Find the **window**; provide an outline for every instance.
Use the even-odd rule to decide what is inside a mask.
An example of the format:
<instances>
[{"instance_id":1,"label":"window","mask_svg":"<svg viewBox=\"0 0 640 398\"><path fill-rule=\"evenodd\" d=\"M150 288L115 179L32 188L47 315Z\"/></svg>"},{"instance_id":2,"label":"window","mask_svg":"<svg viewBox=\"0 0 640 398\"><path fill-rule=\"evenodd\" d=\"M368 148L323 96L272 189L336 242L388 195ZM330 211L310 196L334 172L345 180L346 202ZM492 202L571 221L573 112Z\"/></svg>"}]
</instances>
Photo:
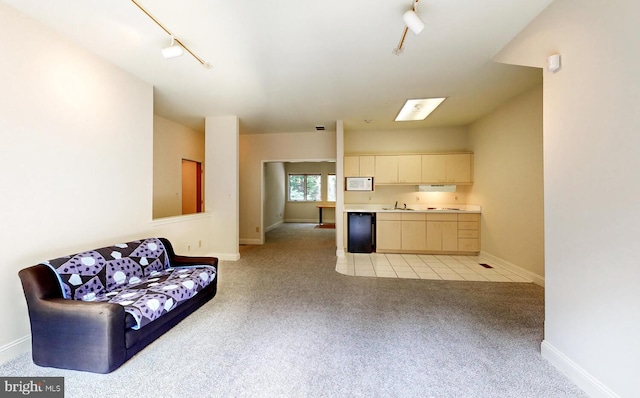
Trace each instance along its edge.
<instances>
[{"instance_id":1,"label":"window","mask_svg":"<svg viewBox=\"0 0 640 398\"><path fill-rule=\"evenodd\" d=\"M288 197L289 201L321 201L322 199L321 193L322 189L321 174L289 174L289 184Z\"/></svg>"},{"instance_id":2,"label":"window","mask_svg":"<svg viewBox=\"0 0 640 398\"><path fill-rule=\"evenodd\" d=\"M337 184L336 175L334 174L328 174L327 179L327 201L330 202L336 202L337 198Z\"/></svg>"}]
</instances>

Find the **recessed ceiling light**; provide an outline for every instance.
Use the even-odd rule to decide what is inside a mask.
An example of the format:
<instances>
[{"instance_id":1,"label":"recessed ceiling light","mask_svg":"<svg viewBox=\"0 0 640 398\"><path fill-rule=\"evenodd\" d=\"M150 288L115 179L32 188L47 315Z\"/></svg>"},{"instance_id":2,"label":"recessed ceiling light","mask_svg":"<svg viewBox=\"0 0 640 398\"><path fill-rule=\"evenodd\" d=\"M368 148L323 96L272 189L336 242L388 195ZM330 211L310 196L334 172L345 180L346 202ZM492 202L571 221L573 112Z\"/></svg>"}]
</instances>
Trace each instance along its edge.
<instances>
[{"instance_id":1,"label":"recessed ceiling light","mask_svg":"<svg viewBox=\"0 0 640 398\"><path fill-rule=\"evenodd\" d=\"M423 120L447 98L443 98L408 99L405 104L395 119L395 121L412 121Z\"/></svg>"}]
</instances>

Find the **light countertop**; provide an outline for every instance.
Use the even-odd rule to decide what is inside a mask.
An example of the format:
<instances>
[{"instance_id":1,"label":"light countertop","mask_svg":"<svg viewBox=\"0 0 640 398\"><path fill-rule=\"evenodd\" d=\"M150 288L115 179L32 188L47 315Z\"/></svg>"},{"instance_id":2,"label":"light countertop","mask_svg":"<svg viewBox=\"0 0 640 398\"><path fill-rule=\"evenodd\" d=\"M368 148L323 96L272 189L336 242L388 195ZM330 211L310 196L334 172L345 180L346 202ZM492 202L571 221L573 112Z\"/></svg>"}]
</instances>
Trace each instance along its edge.
<instances>
[{"instance_id":1,"label":"light countertop","mask_svg":"<svg viewBox=\"0 0 640 398\"><path fill-rule=\"evenodd\" d=\"M481 206L473 205L426 205L408 204L406 208L412 210L394 209L394 204L385 205L377 204L344 204L344 212L412 212L457 213L481 213Z\"/></svg>"}]
</instances>

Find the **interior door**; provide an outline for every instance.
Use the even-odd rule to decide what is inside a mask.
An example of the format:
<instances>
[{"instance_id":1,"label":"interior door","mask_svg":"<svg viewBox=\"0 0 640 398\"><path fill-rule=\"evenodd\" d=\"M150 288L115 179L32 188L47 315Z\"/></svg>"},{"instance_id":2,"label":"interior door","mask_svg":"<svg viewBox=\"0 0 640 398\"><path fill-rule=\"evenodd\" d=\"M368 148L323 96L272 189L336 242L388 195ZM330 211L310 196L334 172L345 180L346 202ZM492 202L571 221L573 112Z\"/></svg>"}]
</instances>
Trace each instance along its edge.
<instances>
[{"instance_id":1,"label":"interior door","mask_svg":"<svg viewBox=\"0 0 640 398\"><path fill-rule=\"evenodd\" d=\"M202 166L200 162L183 159L182 162L182 214L190 214L202 212Z\"/></svg>"}]
</instances>

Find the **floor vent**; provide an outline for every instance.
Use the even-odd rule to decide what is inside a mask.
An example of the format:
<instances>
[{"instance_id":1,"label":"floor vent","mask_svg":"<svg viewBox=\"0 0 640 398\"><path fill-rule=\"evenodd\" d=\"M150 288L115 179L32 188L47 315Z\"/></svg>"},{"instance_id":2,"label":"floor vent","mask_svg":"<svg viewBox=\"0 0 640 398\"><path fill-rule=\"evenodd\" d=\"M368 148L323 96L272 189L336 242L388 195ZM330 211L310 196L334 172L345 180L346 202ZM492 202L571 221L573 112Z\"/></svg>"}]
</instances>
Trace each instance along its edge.
<instances>
[{"instance_id":1,"label":"floor vent","mask_svg":"<svg viewBox=\"0 0 640 398\"><path fill-rule=\"evenodd\" d=\"M480 265L485 268L490 269L494 268L493 267L485 263L481 263L478 265Z\"/></svg>"}]
</instances>

